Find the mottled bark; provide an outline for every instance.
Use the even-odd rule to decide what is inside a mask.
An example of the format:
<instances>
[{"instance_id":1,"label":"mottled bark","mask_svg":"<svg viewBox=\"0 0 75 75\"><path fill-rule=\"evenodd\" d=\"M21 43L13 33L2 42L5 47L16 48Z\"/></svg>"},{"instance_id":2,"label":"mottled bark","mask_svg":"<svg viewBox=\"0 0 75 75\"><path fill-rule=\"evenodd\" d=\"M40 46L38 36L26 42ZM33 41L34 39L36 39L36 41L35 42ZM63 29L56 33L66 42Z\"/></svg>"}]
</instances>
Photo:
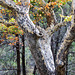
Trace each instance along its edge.
<instances>
[{"instance_id":1,"label":"mottled bark","mask_svg":"<svg viewBox=\"0 0 75 75\"><path fill-rule=\"evenodd\" d=\"M55 22L52 16L51 20L51 24L53 25L52 27L48 27L46 30L42 28L35 25L34 24L30 18L28 13L29 11L29 5L27 4L30 4L30 0L20 0L22 1L22 5L18 6L20 5L17 5L13 2L9 0L0 0L0 5L1 5L13 11L13 13L16 13L16 19L18 24L24 31L27 36L28 40L29 40L29 44L30 50L34 58L37 68L39 71L40 75L55 75L55 69L54 60L51 48L51 35L56 31L62 26L65 25L63 21L63 23L58 23L60 24L54 25L54 23ZM59 73L59 75L63 75L64 73L60 70L63 70L65 69L61 68L63 69L60 68L62 67L63 67L64 64L63 58L65 57L63 56L65 53L65 56L68 49L72 42L75 36L75 32L74 28L75 30L75 25L71 25L71 26L67 31L66 35L64 36L63 41L61 44L59 49L57 53L56 64L57 62L57 70ZM24 4L26 1L27 5L24 5ZM51 13L52 8L50 11ZM21 56L19 54L19 57L18 58ZM18 52L19 52L19 50L17 50ZM19 64L18 67L20 66ZM20 53L18 53L16 53L18 54ZM19 59L18 61L20 61Z\"/></svg>"},{"instance_id":2,"label":"mottled bark","mask_svg":"<svg viewBox=\"0 0 75 75\"><path fill-rule=\"evenodd\" d=\"M26 35L28 36L30 47L30 49L34 59L35 59L36 63L36 65L40 73L40 75L53 75L51 73L55 71L53 64L54 66L54 62L51 61L53 61L53 57L52 52L49 51L51 51L50 48L51 50L50 44L50 40L48 36L48 35L45 34L45 36L41 38L38 38L34 35L30 34ZM33 37L34 37L34 38L33 39Z\"/></svg>"},{"instance_id":3,"label":"mottled bark","mask_svg":"<svg viewBox=\"0 0 75 75\"><path fill-rule=\"evenodd\" d=\"M40 28L41 27L37 27L35 26L34 28L31 26L34 26L33 22L31 21L28 14L20 14L22 13L18 14L17 12L18 17L17 15L17 21L18 23L25 32L29 41L30 49L36 63L38 69L40 73L40 75L49 75L54 73L55 72L55 68L54 61L51 49L50 45L50 41L49 36L44 29ZM35 31L35 35L32 31L34 31L36 29L38 29L39 33L38 35L42 37L38 37L36 34L38 32ZM30 32L31 33L26 33L26 32Z\"/></svg>"},{"instance_id":4,"label":"mottled bark","mask_svg":"<svg viewBox=\"0 0 75 75\"><path fill-rule=\"evenodd\" d=\"M75 0L73 0L73 2L72 2L72 21L71 21L71 26L67 29L67 32L65 34L64 38L64 37L60 46L59 50L58 49L57 58L56 58L57 67L56 69L58 72L60 72L60 75L64 75L65 73L63 73L63 71L61 71L62 69L60 69L63 67L65 69L65 59L66 59L66 55L67 55L69 48L75 37ZM61 72L60 71L61 71Z\"/></svg>"}]
</instances>

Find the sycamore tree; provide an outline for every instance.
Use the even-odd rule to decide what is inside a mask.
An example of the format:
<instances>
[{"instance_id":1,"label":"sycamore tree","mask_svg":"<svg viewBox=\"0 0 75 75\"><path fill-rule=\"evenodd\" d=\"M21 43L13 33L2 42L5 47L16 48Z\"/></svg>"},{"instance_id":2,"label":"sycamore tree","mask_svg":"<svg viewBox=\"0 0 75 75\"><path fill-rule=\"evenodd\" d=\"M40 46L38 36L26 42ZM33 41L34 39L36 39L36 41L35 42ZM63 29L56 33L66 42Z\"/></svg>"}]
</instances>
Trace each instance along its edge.
<instances>
[{"instance_id":1,"label":"sycamore tree","mask_svg":"<svg viewBox=\"0 0 75 75\"><path fill-rule=\"evenodd\" d=\"M40 74L41 75L56 75L54 74L61 75L65 75L65 69L64 64L65 66L65 60L64 62L65 57L67 54L69 47L73 41L75 36L75 24L74 26L75 20L75 8L74 10L75 6L75 0L72 0L72 13L68 16L64 16L63 14L63 10L61 15L61 19L60 23L57 22L56 16L53 9L56 6L54 5L58 5L58 7L62 10L61 4L62 5L66 3L67 2L71 0L45 0L48 2L46 2L43 0L31 0L31 2L34 2L38 4L36 8L44 12L41 13L44 14L46 17L48 26L46 27L48 28L43 28L39 26L34 24L33 22L30 18L29 16L29 12L30 6L32 6L32 4L30 2L30 0L0 0L0 5L10 10L14 13L16 17L15 18L16 21L12 23L12 22L7 23L9 22L0 21L0 23L2 23L6 25L6 26L9 25L9 26L14 25L19 25L25 33L27 37L30 49L31 52L36 64L38 70ZM70 21L71 21L71 27L70 25L68 29L67 27L67 30L64 36L63 37L62 43L61 43L57 52L56 58L54 63L54 61L53 52L52 54L51 45L51 37L53 34L54 33L61 27L67 25L66 21L67 22ZM40 13L39 18L41 15ZM64 20L61 20L63 19L64 17ZM56 70L56 74L55 72Z\"/></svg>"}]
</instances>

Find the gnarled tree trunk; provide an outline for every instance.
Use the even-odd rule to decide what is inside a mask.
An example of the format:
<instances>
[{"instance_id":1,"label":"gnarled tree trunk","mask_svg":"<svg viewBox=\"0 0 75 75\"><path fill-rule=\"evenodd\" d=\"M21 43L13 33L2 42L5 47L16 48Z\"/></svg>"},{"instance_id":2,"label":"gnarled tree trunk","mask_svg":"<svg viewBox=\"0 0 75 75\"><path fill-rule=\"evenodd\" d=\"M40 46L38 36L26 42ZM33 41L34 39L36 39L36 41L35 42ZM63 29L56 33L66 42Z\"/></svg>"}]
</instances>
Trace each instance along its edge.
<instances>
[{"instance_id":1,"label":"gnarled tree trunk","mask_svg":"<svg viewBox=\"0 0 75 75\"><path fill-rule=\"evenodd\" d=\"M55 75L55 67L54 60L51 48L51 38L52 34L60 28L60 27L65 25L65 22L60 23L55 25L55 21L54 18L55 20L54 14L52 14L52 18L50 15L49 18L51 23L50 23L52 27L48 27L47 29L44 29L38 26L34 25L34 24L31 20L29 16L29 10L30 0L20 0L22 4L20 6L15 4L13 1L9 0L0 0L0 5L1 5L9 9L15 13L16 15L16 20L18 24L24 31L27 36L28 40L29 40L29 44L30 50L32 54L35 61L37 67L39 71L40 75ZM64 75L65 73L64 74L65 70L64 72L61 70L65 68L63 67L65 63L66 62L62 59L64 59L64 55L66 55L67 51L73 40L75 36L75 27L74 23L75 19L74 20L70 28L66 30L68 31L66 32L64 37L62 43L61 43L56 56L56 72L57 70L59 75ZM44 0L38 0L41 2L41 6L45 6L46 4ZM51 9L48 11L52 12L53 8L52 10L52 5L50 5ZM74 14L73 12L73 18L75 18L75 11L73 10ZM72 1L75 3L75 0ZM49 21L47 21L48 23L49 25ZM74 7L72 8L74 9ZM4 23L3 21L2 23Z\"/></svg>"}]
</instances>

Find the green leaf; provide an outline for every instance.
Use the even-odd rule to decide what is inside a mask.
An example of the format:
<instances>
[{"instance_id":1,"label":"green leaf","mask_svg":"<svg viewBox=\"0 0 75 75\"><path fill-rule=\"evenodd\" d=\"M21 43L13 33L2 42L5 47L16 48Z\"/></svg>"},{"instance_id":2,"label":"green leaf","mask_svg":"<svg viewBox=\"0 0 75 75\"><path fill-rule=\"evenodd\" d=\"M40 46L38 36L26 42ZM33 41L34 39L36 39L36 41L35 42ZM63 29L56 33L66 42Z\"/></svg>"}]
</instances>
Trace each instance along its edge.
<instances>
[{"instance_id":1,"label":"green leaf","mask_svg":"<svg viewBox=\"0 0 75 75\"><path fill-rule=\"evenodd\" d=\"M14 2L18 2L15 0L14 0Z\"/></svg>"}]
</instances>

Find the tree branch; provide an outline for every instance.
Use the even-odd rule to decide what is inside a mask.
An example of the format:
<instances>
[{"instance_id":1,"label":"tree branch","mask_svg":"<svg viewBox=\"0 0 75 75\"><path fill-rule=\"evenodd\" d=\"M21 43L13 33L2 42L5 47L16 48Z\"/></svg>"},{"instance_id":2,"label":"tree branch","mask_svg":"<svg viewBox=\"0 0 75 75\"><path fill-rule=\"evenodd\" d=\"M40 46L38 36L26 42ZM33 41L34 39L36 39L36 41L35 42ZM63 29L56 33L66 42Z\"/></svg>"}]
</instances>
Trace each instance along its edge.
<instances>
[{"instance_id":1,"label":"tree branch","mask_svg":"<svg viewBox=\"0 0 75 75\"><path fill-rule=\"evenodd\" d=\"M70 29L67 30L67 33L66 33L62 43L61 44L59 49L57 53L56 62L58 65L63 66L65 62L64 60L63 62L63 60L66 55L67 51L69 48L75 37L75 29L74 31L75 27L73 24ZM73 26L73 27L72 28L72 26Z\"/></svg>"},{"instance_id":2,"label":"tree branch","mask_svg":"<svg viewBox=\"0 0 75 75\"><path fill-rule=\"evenodd\" d=\"M52 12L53 12L54 18L56 23L58 23L57 19L56 18L56 14L54 13L54 9Z\"/></svg>"},{"instance_id":3,"label":"tree branch","mask_svg":"<svg viewBox=\"0 0 75 75\"><path fill-rule=\"evenodd\" d=\"M56 62L59 68L59 64L61 66L63 66L65 62L64 59L67 53L69 48L75 37L75 12L75 8L73 8L72 13L73 14L74 14L72 17L72 19L71 23L72 23L70 27L70 28L67 29L67 32L66 32L61 44L58 50L58 52L56 58ZM75 0L74 0L74 1L75 1Z\"/></svg>"},{"instance_id":4,"label":"tree branch","mask_svg":"<svg viewBox=\"0 0 75 75\"><path fill-rule=\"evenodd\" d=\"M66 22L62 22L64 23L58 23L57 25L53 26L47 28L46 30L49 35L50 36L61 27L66 25Z\"/></svg>"},{"instance_id":5,"label":"tree branch","mask_svg":"<svg viewBox=\"0 0 75 75\"><path fill-rule=\"evenodd\" d=\"M64 15L64 13L62 7L60 5L59 9L60 8L62 12L62 15ZM61 17L60 23L62 23L62 19L64 18Z\"/></svg>"},{"instance_id":6,"label":"tree branch","mask_svg":"<svg viewBox=\"0 0 75 75\"><path fill-rule=\"evenodd\" d=\"M29 13L30 4L29 6L30 2L30 0L23 0L25 1L21 0L22 5L19 6L14 3L13 1L5 0L0 0L0 5L1 5L13 11L13 9L16 13L16 19L18 24L25 32L28 31L28 32L33 34L33 33L37 35L39 37L43 36L43 35L39 30L34 24L30 18L28 13ZM23 4L26 3L26 5ZM42 28L41 27L41 29L42 29Z\"/></svg>"}]
</instances>

